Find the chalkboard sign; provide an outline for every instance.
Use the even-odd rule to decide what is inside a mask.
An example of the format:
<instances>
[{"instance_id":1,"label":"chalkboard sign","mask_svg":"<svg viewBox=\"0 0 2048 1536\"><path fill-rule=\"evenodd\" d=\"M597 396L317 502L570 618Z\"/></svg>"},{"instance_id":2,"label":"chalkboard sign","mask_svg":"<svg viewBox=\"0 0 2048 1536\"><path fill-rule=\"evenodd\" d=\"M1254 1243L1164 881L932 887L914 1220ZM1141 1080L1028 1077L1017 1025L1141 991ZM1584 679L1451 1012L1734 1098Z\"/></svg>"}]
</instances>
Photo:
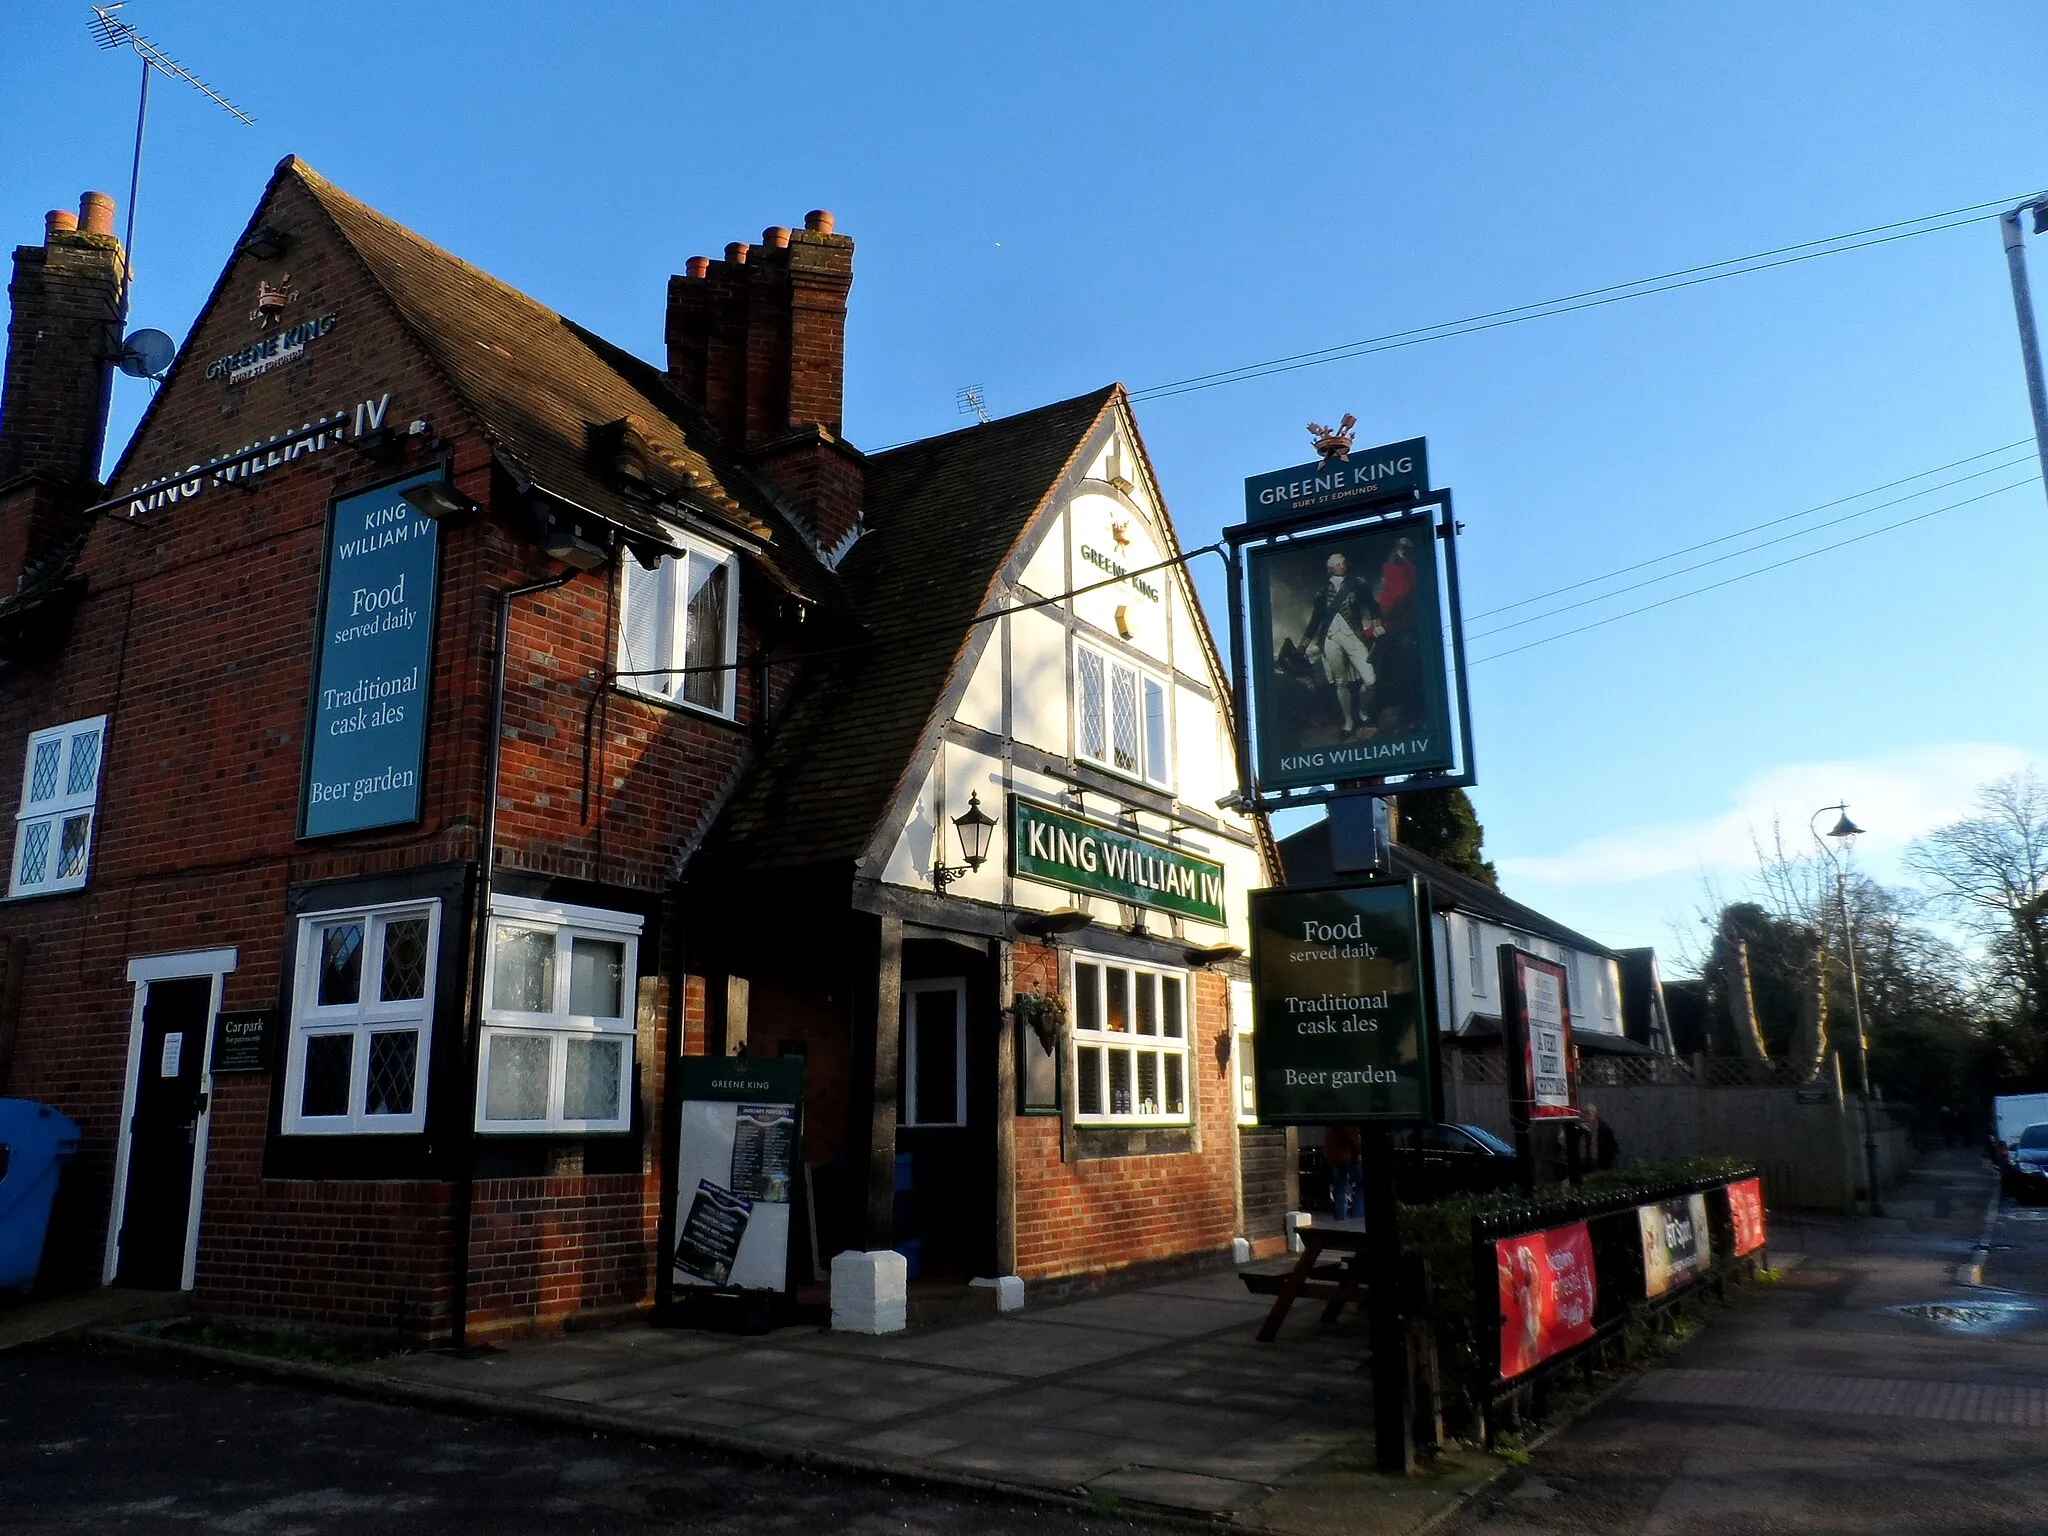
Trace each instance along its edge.
<instances>
[{"instance_id":1,"label":"chalkboard sign","mask_svg":"<svg viewBox=\"0 0 2048 1536\"><path fill-rule=\"evenodd\" d=\"M213 1075L269 1072L272 1068L272 1051L276 1030L276 1010L256 1010L237 1012L221 1012L216 1019L211 1065Z\"/></svg>"},{"instance_id":2,"label":"chalkboard sign","mask_svg":"<svg viewBox=\"0 0 2048 1536\"><path fill-rule=\"evenodd\" d=\"M425 739L426 685L431 672L438 554L438 526L403 499L405 489L443 477L440 469L335 502L330 516L313 698L301 809L302 835L309 838L414 822L419 820Z\"/></svg>"}]
</instances>

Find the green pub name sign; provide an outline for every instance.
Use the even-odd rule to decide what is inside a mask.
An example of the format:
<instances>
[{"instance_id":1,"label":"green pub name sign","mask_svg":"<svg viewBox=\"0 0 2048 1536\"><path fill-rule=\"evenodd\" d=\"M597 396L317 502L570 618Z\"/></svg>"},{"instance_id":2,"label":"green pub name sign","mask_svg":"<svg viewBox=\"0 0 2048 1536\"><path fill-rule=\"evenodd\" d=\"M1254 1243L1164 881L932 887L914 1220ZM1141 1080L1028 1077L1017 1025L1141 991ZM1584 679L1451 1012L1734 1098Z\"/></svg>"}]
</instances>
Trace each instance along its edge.
<instances>
[{"instance_id":1,"label":"green pub name sign","mask_svg":"<svg viewBox=\"0 0 2048 1536\"><path fill-rule=\"evenodd\" d=\"M1014 875L1174 913L1220 926L1226 924L1223 865L1121 828L1097 823L1013 794L1011 798L1011 853Z\"/></svg>"},{"instance_id":2,"label":"green pub name sign","mask_svg":"<svg viewBox=\"0 0 2048 1536\"><path fill-rule=\"evenodd\" d=\"M1416 882L1388 880L1336 888L1275 888L1250 892L1257 1103L1261 1123L1422 1122L1432 1118L1434 1029L1430 994L1431 964L1421 888Z\"/></svg>"}]
</instances>

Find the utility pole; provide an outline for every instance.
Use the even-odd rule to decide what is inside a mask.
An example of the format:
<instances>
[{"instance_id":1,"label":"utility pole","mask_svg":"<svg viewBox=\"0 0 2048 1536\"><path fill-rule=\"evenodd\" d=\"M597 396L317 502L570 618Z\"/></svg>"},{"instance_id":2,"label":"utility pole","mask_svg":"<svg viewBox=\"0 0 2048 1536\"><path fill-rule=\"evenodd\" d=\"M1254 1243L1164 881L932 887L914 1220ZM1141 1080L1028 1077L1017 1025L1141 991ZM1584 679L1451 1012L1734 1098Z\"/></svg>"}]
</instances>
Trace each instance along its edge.
<instances>
[{"instance_id":1,"label":"utility pole","mask_svg":"<svg viewBox=\"0 0 2048 1536\"><path fill-rule=\"evenodd\" d=\"M1999 216L2008 265L2039 458L2042 469L2044 488L2048 488L2048 384L2044 384L2042 360L2027 272L2021 216L2030 215L2034 234L2048 233L2048 194Z\"/></svg>"}]
</instances>

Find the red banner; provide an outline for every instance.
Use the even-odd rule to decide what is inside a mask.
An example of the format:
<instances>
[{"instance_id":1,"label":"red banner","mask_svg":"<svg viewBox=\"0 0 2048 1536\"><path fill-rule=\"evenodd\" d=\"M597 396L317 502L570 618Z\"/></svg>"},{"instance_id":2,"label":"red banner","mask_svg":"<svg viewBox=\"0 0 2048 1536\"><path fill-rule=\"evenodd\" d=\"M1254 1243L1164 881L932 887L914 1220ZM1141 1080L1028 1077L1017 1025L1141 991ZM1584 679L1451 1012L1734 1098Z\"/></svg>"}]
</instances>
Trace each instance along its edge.
<instances>
[{"instance_id":1,"label":"red banner","mask_svg":"<svg viewBox=\"0 0 2048 1536\"><path fill-rule=\"evenodd\" d=\"M1520 1375L1547 1359L1593 1338L1597 1289L1590 1235L1585 1221L1496 1241L1501 1323L1499 1376L1503 1381Z\"/></svg>"},{"instance_id":2,"label":"red banner","mask_svg":"<svg viewBox=\"0 0 2048 1536\"><path fill-rule=\"evenodd\" d=\"M1766 1220L1760 1180L1753 1178L1728 1185L1727 1190L1734 1234L1734 1253L1738 1257L1754 1252L1763 1247L1766 1241Z\"/></svg>"}]
</instances>

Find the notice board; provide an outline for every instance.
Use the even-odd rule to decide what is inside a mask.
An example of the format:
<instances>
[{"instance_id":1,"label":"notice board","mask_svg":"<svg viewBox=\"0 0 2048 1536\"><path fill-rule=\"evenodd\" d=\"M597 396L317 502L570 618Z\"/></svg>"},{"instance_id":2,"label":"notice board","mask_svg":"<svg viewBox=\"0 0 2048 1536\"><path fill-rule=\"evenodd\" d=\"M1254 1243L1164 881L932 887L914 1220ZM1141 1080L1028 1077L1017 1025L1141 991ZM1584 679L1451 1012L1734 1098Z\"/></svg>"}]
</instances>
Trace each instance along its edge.
<instances>
[{"instance_id":1,"label":"notice board","mask_svg":"<svg viewBox=\"0 0 2048 1536\"><path fill-rule=\"evenodd\" d=\"M680 1106L672 1282L681 1287L781 1291L786 1290L792 1190L801 1173L801 1116L804 1058L686 1057L677 1065Z\"/></svg>"}]
</instances>

